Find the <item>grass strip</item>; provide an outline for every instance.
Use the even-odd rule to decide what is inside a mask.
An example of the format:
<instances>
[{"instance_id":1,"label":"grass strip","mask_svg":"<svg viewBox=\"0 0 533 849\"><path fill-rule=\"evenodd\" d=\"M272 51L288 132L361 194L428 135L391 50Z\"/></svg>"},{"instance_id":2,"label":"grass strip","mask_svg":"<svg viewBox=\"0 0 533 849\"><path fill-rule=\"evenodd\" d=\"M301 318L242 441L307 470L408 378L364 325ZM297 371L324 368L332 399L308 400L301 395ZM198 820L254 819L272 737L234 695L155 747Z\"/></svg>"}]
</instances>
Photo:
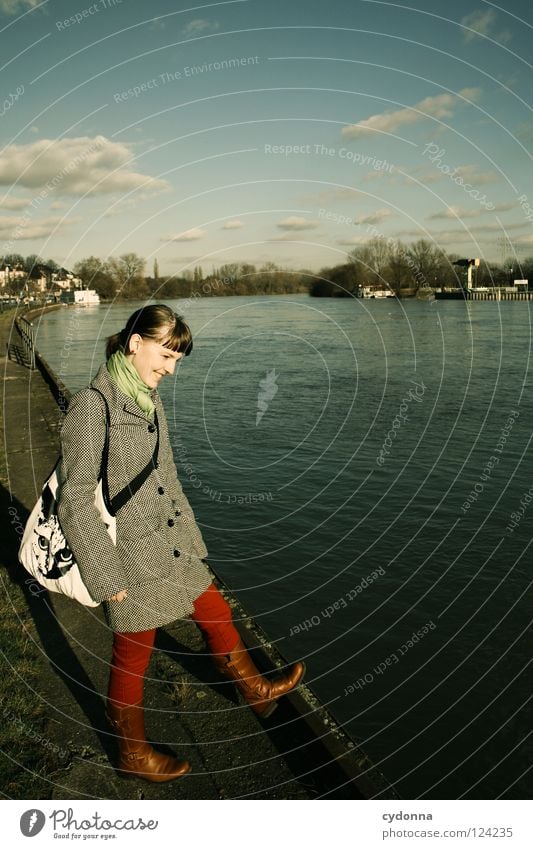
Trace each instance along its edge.
<instances>
[{"instance_id":1,"label":"grass strip","mask_svg":"<svg viewBox=\"0 0 533 849\"><path fill-rule=\"evenodd\" d=\"M50 799L50 776L65 766L70 754L48 738L46 733L47 709L35 692L35 686L42 657L36 645L37 634L23 589L11 576L16 565L20 535L19 518L14 523L14 514L10 512L10 494L8 485L5 440L4 403L0 407L0 481L2 493L2 512L0 519L2 530L2 544L0 554L0 653L0 754L1 792L5 798L26 799ZM16 309L0 313L0 338L4 354Z\"/></svg>"}]
</instances>

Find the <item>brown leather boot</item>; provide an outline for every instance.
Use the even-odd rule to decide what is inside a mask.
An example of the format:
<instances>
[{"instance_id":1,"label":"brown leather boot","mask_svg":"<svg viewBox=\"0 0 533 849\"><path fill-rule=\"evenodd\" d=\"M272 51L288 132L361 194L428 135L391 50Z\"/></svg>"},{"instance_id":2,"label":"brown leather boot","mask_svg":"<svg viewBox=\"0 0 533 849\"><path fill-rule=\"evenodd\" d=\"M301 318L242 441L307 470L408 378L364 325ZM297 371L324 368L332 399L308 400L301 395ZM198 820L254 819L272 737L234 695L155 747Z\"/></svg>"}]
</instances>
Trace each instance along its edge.
<instances>
[{"instance_id":1,"label":"brown leather boot","mask_svg":"<svg viewBox=\"0 0 533 849\"><path fill-rule=\"evenodd\" d=\"M142 702L137 704L120 708L108 700L106 713L108 720L116 731L120 755L119 759L118 770L126 776L135 776L151 782L166 782L184 775L189 772L191 768L188 761L181 761L169 755L157 752L146 740L144 722L144 711Z\"/></svg>"},{"instance_id":2,"label":"brown leather boot","mask_svg":"<svg viewBox=\"0 0 533 849\"><path fill-rule=\"evenodd\" d=\"M282 675L272 681L267 680L260 674L247 651L243 641L239 640L233 651L227 655L213 655L214 663L220 674L229 679L234 681L246 701L257 715L263 718L270 716L277 706L276 700L290 691L299 684L305 674L305 664L300 662L295 663Z\"/></svg>"}]
</instances>

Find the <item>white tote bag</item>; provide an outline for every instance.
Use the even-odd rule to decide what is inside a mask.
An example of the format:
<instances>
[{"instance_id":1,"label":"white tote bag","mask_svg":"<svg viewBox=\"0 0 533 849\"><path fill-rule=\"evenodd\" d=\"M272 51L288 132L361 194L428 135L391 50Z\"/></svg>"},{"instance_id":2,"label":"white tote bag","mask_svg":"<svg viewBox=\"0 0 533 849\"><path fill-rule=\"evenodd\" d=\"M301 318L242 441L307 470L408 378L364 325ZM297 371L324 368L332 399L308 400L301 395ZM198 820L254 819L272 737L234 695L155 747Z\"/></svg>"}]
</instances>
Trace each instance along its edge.
<instances>
[{"instance_id":1,"label":"white tote bag","mask_svg":"<svg viewBox=\"0 0 533 849\"><path fill-rule=\"evenodd\" d=\"M45 483L41 494L27 521L19 552L19 561L40 585L51 591L64 594L89 607L96 607L100 603L93 600L82 580L79 568L60 525L57 514L58 469L61 461L59 459L54 469ZM116 519L110 513L106 506L102 491L102 481L100 478L95 493L95 504L100 513L112 541L116 545Z\"/></svg>"},{"instance_id":2,"label":"white tote bag","mask_svg":"<svg viewBox=\"0 0 533 849\"><path fill-rule=\"evenodd\" d=\"M19 561L40 585L51 591L64 594L89 607L95 607L100 604L92 599L81 577L80 571L58 519L57 510L57 499L60 482L58 473L61 463L61 457L45 483L41 494L27 521L19 552ZM116 512L131 499L158 465L160 431L156 412L154 415L156 442L152 458L133 480L111 499L107 475L109 447L110 412L106 399L100 391L95 389L103 399L105 411L106 430L99 476L95 494L95 503L112 541L116 546Z\"/></svg>"}]
</instances>

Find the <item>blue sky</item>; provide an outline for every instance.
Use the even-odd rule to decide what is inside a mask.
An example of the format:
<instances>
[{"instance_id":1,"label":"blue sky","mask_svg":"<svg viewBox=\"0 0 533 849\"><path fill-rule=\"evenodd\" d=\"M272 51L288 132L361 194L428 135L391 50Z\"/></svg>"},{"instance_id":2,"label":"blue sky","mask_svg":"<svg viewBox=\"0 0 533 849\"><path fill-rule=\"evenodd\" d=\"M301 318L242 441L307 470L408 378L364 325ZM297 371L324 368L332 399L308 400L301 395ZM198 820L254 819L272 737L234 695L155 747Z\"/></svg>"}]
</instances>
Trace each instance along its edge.
<instances>
[{"instance_id":1,"label":"blue sky","mask_svg":"<svg viewBox=\"0 0 533 849\"><path fill-rule=\"evenodd\" d=\"M500 6L480 0L418 3L421 8L376 0L332 0L328 3L245 0L206 4L129 0L70 1L0 0L3 100L0 110L0 252L38 253L69 267L86 255L105 257L135 250L146 258L149 272L156 256L162 273L177 273L198 264L207 272L229 261L276 262L290 268L318 268L343 262L353 248L374 236L412 241L424 237L448 251L497 261L515 251L519 256L533 255L532 119L530 107L533 16L525 0L512 0Z\"/></svg>"}]
</instances>

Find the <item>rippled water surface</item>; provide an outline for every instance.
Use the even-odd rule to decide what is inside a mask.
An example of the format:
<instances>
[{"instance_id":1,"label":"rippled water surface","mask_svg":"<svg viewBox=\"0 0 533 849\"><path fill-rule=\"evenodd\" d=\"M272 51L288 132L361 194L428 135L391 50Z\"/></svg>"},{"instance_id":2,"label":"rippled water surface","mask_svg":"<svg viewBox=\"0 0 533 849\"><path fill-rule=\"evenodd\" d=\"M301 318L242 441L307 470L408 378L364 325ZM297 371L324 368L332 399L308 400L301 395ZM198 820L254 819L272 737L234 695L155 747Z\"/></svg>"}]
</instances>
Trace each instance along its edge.
<instances>
[{"instance_id":1,"label":"rippled water surface","mask_svg":"<svg viewBox=\"0 0 533 849\"><path fill-rule=\"evenodd\" d=\"M284 296L269 298L231 297L168 302L188 320L194 333L194 351L161 386L180 476L206 538L212 565L289 659L305 658L312 687L405 798L531 798L528 700L531 696L531 531L533 514L530 448L532 421L530 304L519 302L446 302L329 300ZM135 304L50 312L38 325L38 347L72 390L86 386L103 359L104 336L121 328Z\"/></svg>"}]
</instances>

